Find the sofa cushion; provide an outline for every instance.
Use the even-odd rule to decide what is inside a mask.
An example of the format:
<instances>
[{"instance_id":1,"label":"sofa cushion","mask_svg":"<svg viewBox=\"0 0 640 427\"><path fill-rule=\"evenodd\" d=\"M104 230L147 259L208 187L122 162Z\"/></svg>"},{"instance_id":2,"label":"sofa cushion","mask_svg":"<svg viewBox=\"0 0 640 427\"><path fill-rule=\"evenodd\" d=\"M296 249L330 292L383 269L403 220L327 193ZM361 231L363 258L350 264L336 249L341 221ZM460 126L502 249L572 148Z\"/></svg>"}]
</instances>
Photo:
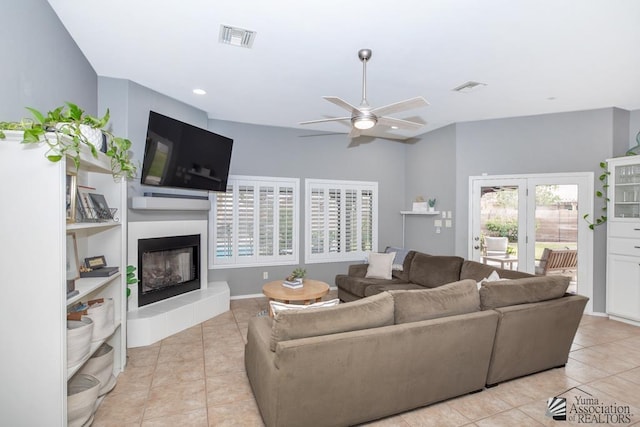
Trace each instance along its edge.
<instances>
[{"instance_id":1,"label":"sofa cushion","mask_svg":"<svg viewBox=\"0 0 640 427\"><path fill-rule=\"evenodd\" d=\"M336 285L339 288L349 293L358 297L364 297L367 288L372 285L383 285L397 283L403 283L402 279L394 278L391 280L379 279L360 277L355 277L344 275L337 275L335 279Z\"/></svg>"},{"instance_id":2,"label":"sofa cushion","mask_svg":"<svg viewBox=\"0 0 640 427\"><path fill-rule=\"evenodd\" d=\"M375 278L388 280L392 280L392 267L394 258L396 254L395 252L387 253L382 253L370 252L368 255L368 266L365 278Z\"/></svg>"},{"instance_id":3,"label":"sofa cushion","mask_svg":"<svg viewBox=\"0 0 640 427\"><path fill-rule=\"evenodd\" d=\"M432 288L445 284L460 280L460 272L464 259L456 256L434 256L421 253L416 253L413 258L409 273L409 281L422 286Z\"/></svg>"},{"instance_id":4,"label":"sofa cushion","mask_svg":"<svg viewBox=\"0 0 640 427\"><path fill-rule=\"evenodd\" d=\"M409 282L409 273L412 261L414 257L417 252L416 251L410 250L405 256L403 262L403 266L402 270L394 269L392 272L392 276L397 279L403 282Z\"/></svg>"},{"instance_id":5,"label":"sofa cushion","mask_svg":"<svg viewBox=\"0 0 640 427\"><path fill-rule=\"evenodd\" d=\"M393 297L388 293L382 293L374 296L356 301L322 309L290 310L282 312L273 319L270 347L273 352L278 342L296 339L380 327L394 324L394 304Z\"/></svg>"},{"instance_id":6,"label":"sofa cushion","mask_svg":"<svg viewBox=\"0 0 640 427\"><path fill-rule=\"evenodd\" d=\"M432 289L410 290L401 290L389 291L394 299L395 324L400 324L475 312L480 310L480 299L475 281L469 279L446 284Z\"/></svg>"},{"instance_id":7,"label":"sofa cushion","mask_svg":"<svg viewBox=\"0 0 640 427\"><path fill-rule=\"evenodd\" d=\"M366 297L378 294L385 291L400 290L420 290L425 289L424 287L416 284L408 283L389 283L385 284L379 284L371 285L365 288L364 295Z\"/></svg>"},{"instance_id":8,"label":"sofa cushion","mask_svg":"<svg viewBox=\"0 0 640 427\"><path fill-rule=\"evenodd\" d=\"M483 283L479 290L481 307L483 310L528 303L532 303L559 298L565 294L569 284L570 278L566 276L536 276L532 277Z\"/></svg>"}]
</instances>

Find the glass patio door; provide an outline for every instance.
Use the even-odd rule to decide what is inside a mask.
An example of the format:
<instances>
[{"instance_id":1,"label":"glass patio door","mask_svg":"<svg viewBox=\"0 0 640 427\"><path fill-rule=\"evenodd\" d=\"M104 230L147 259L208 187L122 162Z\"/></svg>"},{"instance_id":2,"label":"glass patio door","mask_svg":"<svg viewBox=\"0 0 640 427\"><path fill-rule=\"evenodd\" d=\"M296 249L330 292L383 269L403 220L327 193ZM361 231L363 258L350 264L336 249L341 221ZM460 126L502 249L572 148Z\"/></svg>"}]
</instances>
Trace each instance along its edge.
<instances>
[{"instance_id":1,"label":"glass patio door","mask_svg":"<svg viewBox=\"0 0 640 427\"><path fill-rule=\"evenodd\" d=\"M503 268L508 268L535 274L571 276L570 290L592 298L593 290L593 270L590 262L593 258L593 234L583 216L593 212L593 172L580 173L497 176L492 177L484 176L470 177L470 227L469 258L481 262ZM488 243L493 243L499 237L508 240L507 254L489 252Z\"/></svg>"},{"instance_id":2,"label":"glass patio door","mask_svg":"<svg viewBox=\"0 0 640 427\"><path fill-rule=\"evenodd\" d=\"M527 248L524 243L526 239L526 179L500 179L484 178L472 180L472 238L470 250L470 259L503 268L517 269L526 259L526 252Z\"/></svg>"}]
</instances>

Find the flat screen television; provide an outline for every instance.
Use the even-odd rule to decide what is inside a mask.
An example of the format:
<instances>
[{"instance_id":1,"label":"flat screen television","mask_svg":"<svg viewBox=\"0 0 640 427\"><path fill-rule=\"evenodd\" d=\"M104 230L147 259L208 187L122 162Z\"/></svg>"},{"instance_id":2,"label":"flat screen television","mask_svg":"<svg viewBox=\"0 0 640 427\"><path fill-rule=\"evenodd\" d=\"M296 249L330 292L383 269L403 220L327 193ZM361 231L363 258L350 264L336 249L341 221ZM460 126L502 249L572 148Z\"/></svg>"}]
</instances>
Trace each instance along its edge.
<instances>
[{"instance_id":1,"label":"flat screen television","mask_svg":"<svg viewBox=\"0 0 640 427\"><path fill-rule=\"evenodd\" d=\"M232 139L177 120L150 110L141 178L141 184L149 186L179 188L212 191L226 191L233 143Z\"/></svg>"}]
</instances>

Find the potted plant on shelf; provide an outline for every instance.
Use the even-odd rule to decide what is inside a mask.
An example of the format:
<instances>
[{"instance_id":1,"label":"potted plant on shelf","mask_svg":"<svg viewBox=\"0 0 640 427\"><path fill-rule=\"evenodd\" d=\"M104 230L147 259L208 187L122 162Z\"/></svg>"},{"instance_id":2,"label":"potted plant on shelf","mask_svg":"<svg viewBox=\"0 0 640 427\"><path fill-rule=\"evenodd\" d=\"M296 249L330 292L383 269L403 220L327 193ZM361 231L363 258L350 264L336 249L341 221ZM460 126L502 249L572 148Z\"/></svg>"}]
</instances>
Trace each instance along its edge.
<instances>
[{"instance_id":1,"label":"potted plant on shelf","mask_svg":"<svg viewBox=\"0 0 640 427\"><path fill-rule=\"evenodd\" d=\"M435 210L436 199L434 198L430 199L429 199L427 203L428 203L428 209L430 212L434 212Z\"/></svg>"},{"instance_id":2,"label":"potted plant on shelf","mask_svg":"<svg viewBox=\"0 0 640 427\"><path fill-rule=\"evenodd\" d=\"M5 131L23 131L23 143L45 143L49 148L45 154L46 158L52 162L57 162L66 156L70 157L78 169L80 165L81 146L86 144L94 158L98 158L98 152L105 143L105 154L110 160L113 177L135 178L137 168L132 161L129 152L131 141L125 138L117 137L105 128L109 120L109 109L102 118L92 117L75 104L66 101L65 105L44 113L33 108L27 107L33 117L19 122L0 122L0 139L6 139Z\"/></svg>"}]
</instances>

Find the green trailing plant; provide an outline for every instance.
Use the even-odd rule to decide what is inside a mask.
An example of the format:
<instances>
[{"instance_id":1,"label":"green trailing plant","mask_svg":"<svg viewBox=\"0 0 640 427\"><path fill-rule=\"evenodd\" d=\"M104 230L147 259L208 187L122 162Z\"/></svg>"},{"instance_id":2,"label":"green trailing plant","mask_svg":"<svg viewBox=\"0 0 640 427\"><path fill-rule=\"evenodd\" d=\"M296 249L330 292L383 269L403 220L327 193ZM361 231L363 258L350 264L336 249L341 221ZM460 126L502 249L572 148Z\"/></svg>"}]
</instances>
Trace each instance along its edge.
<instances>
[{"instance_id":1,"label":"green trailing plant","mask_svg":"<svg viewBox=\"0 0 640 427\"><path fill-rule=\"evenodd\" d=\"M126 271L126 278L127 284L126 295L128 298L131 294L131 290L128 285L137 284L139 281L135 273L136 267L132 266L133 265L128 265Z\"/></svg>"},{"instance_id":2,"label":"green trailing plant","mask_svg":"<svg viewBox=\"0 0 640 427\"><path fill-rule=\"evenodd\" d=\"M137 168L131 159L129 151L132 145L130 140L115 136L109 131L105 127L109 121L110 115L108 109L102 118L91 116L75 104L68 102L63 105L45 113L30 107L25 107L31 114L33 118L26 118L18 122L0 122L0 139L6 139L5 130L23 131L23 143L45 143L48 147L45 157L52 162L57 162L67 156L74 162L76 169L80 167L80 154L82 145L87 145L93 157L98 158L98 149L88 138L86 129L96 129L100 131L106 140L106 156L110 159L113 176L119 178L135 178Z\"/></svg>"},{"instance_id":3,"label":"green trailing plant","mask_svg":"<svg viewBox=\"0 0 640 427\"><path fill-rule=\"evenodd\" d=\"M590 230L594 230L595 227L606 223L607 219L606 212L607 214L607 205L610 199L608 198L607 194L609 186L608 182L608 178L610 174L606 162L600 162L599 165L603 172L599 175L598 179L601 185L601 189L595 191L595 197L602 199L603 203L602 209L603 213L592 222L589 218L589 214L584 214L583 219L588 222Z\"/></svg>"}]
</instances>

